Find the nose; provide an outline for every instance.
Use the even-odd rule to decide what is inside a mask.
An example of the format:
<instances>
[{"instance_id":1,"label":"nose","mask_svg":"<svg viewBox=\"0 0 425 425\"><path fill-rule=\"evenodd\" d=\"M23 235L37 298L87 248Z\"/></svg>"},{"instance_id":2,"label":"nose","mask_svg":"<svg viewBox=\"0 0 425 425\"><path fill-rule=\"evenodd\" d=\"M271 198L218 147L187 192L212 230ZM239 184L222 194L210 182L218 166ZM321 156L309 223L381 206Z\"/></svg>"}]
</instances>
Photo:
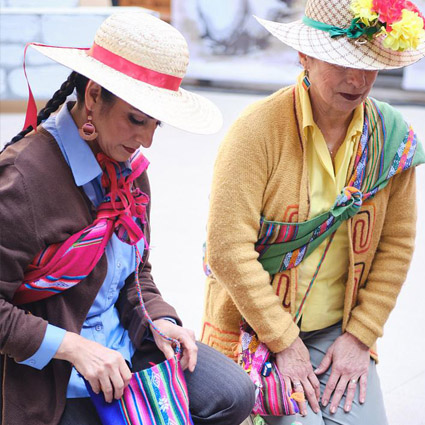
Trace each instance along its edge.
<instances>
[{"instance_id":1,"label":"nose","mask_svg":"<svg viewBox=\"0 0 425 425\"><path fill-rule=\"evenodd\" d=\"M366 85L367 77L366 72L365 70L357 69L349 68L351 69L347 69L347 82L356 88L360 88L365 86Z\"/></svg>"},{"instance_id":2,"label":"nose","mask_svg":"<svg viewBox=\"0 0 425 425\"><path fill-rule=\"evenodd\" d=\"M152 145L153 141L154 134L157 127L157 121L155 120L149 120L148 122L139 132L136 139L139 145L143 146L144 148L148 148Z\"/></svg>"}]
</instances>

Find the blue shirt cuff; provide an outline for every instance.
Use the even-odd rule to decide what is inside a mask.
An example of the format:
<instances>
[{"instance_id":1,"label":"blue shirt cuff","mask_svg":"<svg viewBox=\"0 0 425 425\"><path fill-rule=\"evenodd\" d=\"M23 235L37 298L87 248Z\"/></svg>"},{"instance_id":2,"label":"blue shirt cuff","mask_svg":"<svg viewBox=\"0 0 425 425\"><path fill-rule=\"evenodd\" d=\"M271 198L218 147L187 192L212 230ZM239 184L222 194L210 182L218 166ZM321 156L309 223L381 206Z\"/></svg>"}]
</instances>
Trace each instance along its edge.
<instances>
[{"instance_id":1,"label":"blue shirt cuff","mask_svg":"<svg viewBox=\"0 0 425 425\"><path fill-rule=\"evenodd\" d=\"M65 335L66 331L64 329L48 324L43 340L39 348L36 353L27 359L23 361L18 363L27 365L40 370L46 366L50 361L56 353Z\"/></svg>"}]
</instances>

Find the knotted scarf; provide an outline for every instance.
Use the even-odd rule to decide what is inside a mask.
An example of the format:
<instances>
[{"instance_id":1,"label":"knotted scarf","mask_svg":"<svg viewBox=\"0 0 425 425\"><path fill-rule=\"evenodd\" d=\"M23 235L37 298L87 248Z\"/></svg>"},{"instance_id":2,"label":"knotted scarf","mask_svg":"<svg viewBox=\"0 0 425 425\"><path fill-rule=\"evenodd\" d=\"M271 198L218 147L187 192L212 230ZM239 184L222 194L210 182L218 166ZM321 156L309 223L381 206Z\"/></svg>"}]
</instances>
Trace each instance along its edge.
<instances>
[{"instance_id":1,"label":"knotted scarf","mask_svg":"<svg viewBox=\"0 0 425 425\"><path fill-rule=\"evenodd\" d=\"M412 128L406 125L397 111L383 103L368 99L365 103L365 115L363 129L356 153L354 164L353 173L347 185L338 196L333 207L328 211L307 221L299 223L287 223L271 221L262 218L256 250L260 253L259 259L264 269L272 275L298 266L304 258L308 257L320 244L334 233L344 221L356 215L364 201L372 198L380 190L384 188L392 177L410 168L425 162L425 154Z\"/></svg>"},{"instance_id":2,"label":"knotted scarf","mask_svg":"<svg viewBox=\"0 0 425 425\"><path fill-rule=\"evenodd\" d=\"M97 155L97 159L103 171L101 183L105 191L104 199L97 209L97 216L93 223L60 243L49 245L38 254L27 268L24 274L23 282L16 292L12 302L16 305L38 301L62 292L75 286L87 277L101 258L108 242L114 232L120 240L130 245L134 245L143 238L147 249L147 245L142 228L145 223L146 209L150 198L138 188L134 187L133 182L147 169L149 162L139 151L130 160L132 172L127 176L123 175L119 163L101 153Z\"/></svg>"}]
</instances>

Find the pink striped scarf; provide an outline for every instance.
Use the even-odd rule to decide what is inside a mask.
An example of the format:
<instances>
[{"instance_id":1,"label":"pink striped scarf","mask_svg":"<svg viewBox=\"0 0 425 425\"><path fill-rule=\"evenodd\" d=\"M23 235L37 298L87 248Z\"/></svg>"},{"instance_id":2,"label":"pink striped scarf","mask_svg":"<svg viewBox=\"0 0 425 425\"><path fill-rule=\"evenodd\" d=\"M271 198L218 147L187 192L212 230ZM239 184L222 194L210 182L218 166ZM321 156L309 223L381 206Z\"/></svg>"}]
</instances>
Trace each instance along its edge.
<instances>
[{"instance_id":1,"label":"pink striped scarf","mask_svg":"<svg viewBox=\"0 0 425 425\"><path fill-rule=\"evenodd\" d=\"M148 248L142 229L145 222L146 208L150 198L133 185L134 180L138 177L147 169L150 162L138 151L130 160L132 171L127 177L123 176L118 163L102 153L98 154L97 158L103 171L101 182L106 191L105 198L98 208L96 218L93 223L62 242L50 245L37 254L25 271L23 282L14 295L13 302L16 305L38 301L62 292L75 286L87 277L101 258L108 242L114 231L120 240L134 246L142 237L145 241L145 248Z\"/></svg>"}]
</instances>

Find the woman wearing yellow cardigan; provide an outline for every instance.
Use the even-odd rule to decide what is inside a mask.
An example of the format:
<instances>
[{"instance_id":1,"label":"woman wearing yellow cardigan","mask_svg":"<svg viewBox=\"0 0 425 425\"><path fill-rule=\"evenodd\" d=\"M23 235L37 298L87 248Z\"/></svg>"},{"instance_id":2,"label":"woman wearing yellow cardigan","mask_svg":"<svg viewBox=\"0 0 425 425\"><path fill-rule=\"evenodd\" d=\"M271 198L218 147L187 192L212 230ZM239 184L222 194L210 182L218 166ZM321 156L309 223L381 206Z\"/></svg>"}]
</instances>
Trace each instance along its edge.
<instances>
[{"instance_id":1,"label":"woman wearing yellow cardigan","mask_svg":"<svg viewBox=\"0 0 425 425\"><path fill-rule=\"evenodd\" d=\"M375 365L376 357L375 344L394 305L407 273L414 248L415 228L415 166L425 162L424 152L413 131L391 106L368 97L379 70L403 67L420 60L425 54L424 19L412 3L387 1L308 0L304 19L287 25L258 19L261 24L280 40L296 49L304 70L294 86L285 88L247 108L232 127L221 145L215 167L211 196L206 255L207 286L202 340L236 360L244 348L244 339L240 338L241 323L252 328L258 340L267 346L287 388L295 392L304 392L307 402L298 402L303 425L386 425L387 421ZM258 423L286 425L294 422L294 415L256 417ZM265 390L258 383L258 394Z\"/></svg>"}]
</instances>

